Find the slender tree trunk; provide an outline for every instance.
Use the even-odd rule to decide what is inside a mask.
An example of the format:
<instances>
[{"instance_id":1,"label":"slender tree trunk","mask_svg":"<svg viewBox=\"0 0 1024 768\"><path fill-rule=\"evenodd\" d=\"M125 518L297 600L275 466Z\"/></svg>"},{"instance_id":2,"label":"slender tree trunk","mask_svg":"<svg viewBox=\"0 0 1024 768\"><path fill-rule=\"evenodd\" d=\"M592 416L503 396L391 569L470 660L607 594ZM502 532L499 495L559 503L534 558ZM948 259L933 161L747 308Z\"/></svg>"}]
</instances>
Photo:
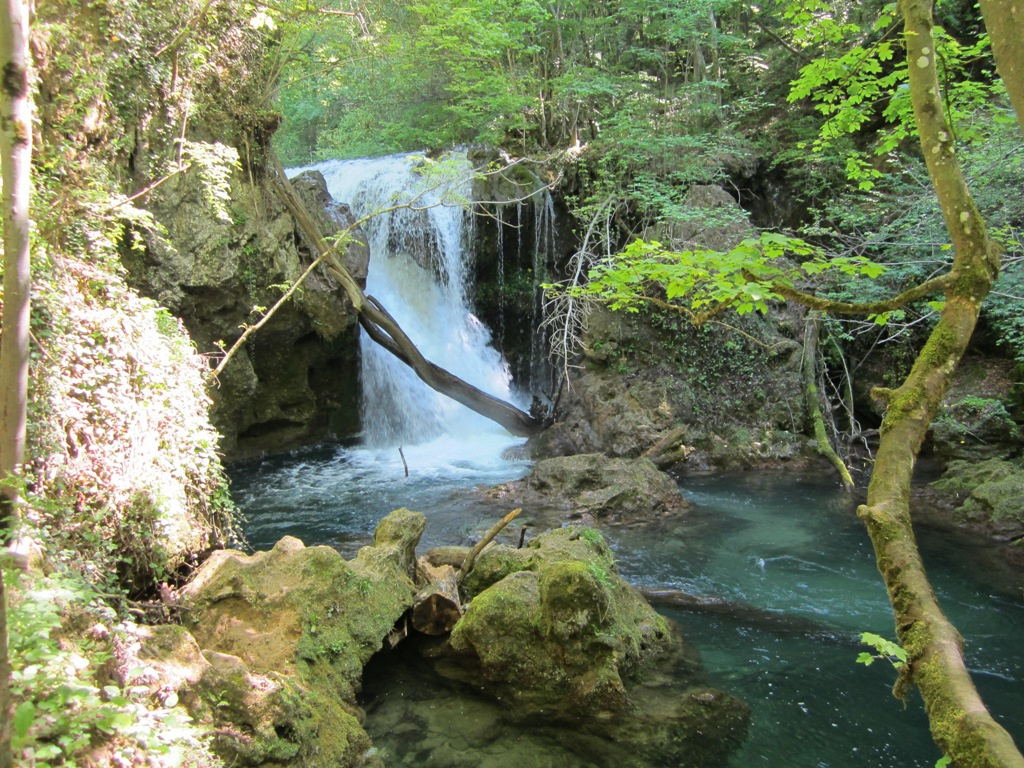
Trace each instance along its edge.
<instances>
[{"instance_id":1,"label":"slender tree trunk","mask_svg":"<svg viewBox=\"0 0 1024 768\"><path fill-rule=\"evenodd\" d=\"M936 72L932 13L930 0L901 0L910 75L910 89L921 145L955 250L951 281L946 289L946 304L939 321L903 384L896 390L875 390L887 407L866 503L858 511L869 532L894 611L898 637L908 656L908 665L896 688L898 693L910 683L919 686L935 742L962 768L1024 768L1024 759L1007 732L989 715L968 674L962 651L962 638L942 612L927 577L913 533L909 509L911 479L917 454L973 332L982 304L998 272L1000 249L988 238L984 222L971 197L953 149L953 133L946 122Z\"/></svg>"},{"instance_id":2,"label":"slender tree trunk","mask_svg":"<svg viewBox=\"0 0 1024 768\"><path fill-rule=\"evenodd\" d=\"M29 217L31 143L31 104L29 88L28 5L22 0L6 0L0 19L0 159L3 183L2 215L4 252L4 295L0 347L0 479L3 485L0 495L0 535L14 533L17 522L19 490L16 480L19 467L23 459L26 428L30 294ZM10 667L6 614L6 591L0 573L0 768L8 768L12 763L10 727L13 711L10 689Z\"/></svg>"},{"instance_id":3,"label":"slender tree trunk","mask_svg":"<svg viewBox=\"0 0 1024 768\"><path fill-rule=\"evenodd\" d=\"M848 469L829 441L821 406L821 401L817 385L817 363L821 321L820 314L811 311L805 321L802 371L805 402L814 433L818 452L831 463L838 475L845 491L850 494L854 488L854 483Z\"/></svg>"},{"instance_id":4,"label":"slender tree trunk","mask_svg":"<svg viewBox=\"0 0 1024 768\"><path fill-rule=\"evenodd\" d=\"M980 0L980 4L986 26L991 38L998 74L1002 77L1020 126L1024 132L1024 48L1020 36L1024 26L1024 4L1019 0Z\"/></svg>"}]
</instances>

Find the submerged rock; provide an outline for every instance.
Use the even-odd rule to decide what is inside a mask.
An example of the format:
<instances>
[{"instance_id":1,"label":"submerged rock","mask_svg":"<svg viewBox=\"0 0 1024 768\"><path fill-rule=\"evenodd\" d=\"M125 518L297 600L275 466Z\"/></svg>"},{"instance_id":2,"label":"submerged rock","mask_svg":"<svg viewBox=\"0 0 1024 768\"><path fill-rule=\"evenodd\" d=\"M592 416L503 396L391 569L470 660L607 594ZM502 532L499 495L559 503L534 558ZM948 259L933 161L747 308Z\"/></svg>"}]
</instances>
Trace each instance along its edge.
<instances>
[{"instance_id":1,"label":"submerged rock","mask_svg":"<svg viewBox=\"0 0 1024 768\"><path fill-rule=\"evenodd\" d=\"M652 519L682 513L690 506L681 496L674 480L645 458L611 458L599 453L557 457L538 461L526 478L497 486L489 491L490 495L514 506L558 510L573 520L588 515L601 522L615 524L648 522Z\"/></svg>"},{"instance_id":2,"label":"submerged rock","mask_svg":"<svg viewBox=\"0 0 1024 768\"><path fill-rule=\"evenodd\" d=\"M197 682L188 677L191 693L181 696L196 717L211 722L216 731L215 750L236 765L355 766L370 745L355 702L364 666L411 604L416 589L410 577L415 568L414 549L426 524L423 515L403 509L393 512L378 525L373 546L363 548L355 560L346 562L332 547L305 547L300 540L286 536L270 551L247 555L230 549L215 553L183 591L187 627L202 653L202 663L189 654L200 670Z\"/></svg>"}]
</instances>

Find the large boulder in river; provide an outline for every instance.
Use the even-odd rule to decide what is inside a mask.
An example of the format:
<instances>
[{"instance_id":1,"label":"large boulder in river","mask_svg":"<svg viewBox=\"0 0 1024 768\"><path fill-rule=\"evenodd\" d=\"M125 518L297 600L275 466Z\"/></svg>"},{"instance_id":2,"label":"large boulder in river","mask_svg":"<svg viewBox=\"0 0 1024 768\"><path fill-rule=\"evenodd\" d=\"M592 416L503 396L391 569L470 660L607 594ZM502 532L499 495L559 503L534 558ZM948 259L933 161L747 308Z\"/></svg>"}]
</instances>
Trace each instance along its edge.
<instances>
[{"instance_id":1,"label":"large boulder in river","mask_svg":"<svg viewBox=\"0 0 1024 768\"><path fill-rule=\"evenodd\" d=\"M750 712L742 701L705 686L698 660L676 630L618 575L611 550L596 529L574 526L544 533L523 549L497 545L480 555L465 584L472 601L453 631L448 645L455 656L442 656L437 667L443 675L473 684L503 702L510 718L543 723L571 723L579 730L578 753L592 752L605 765L609 752L621 752L621 765L643 756L645 764L718 765L745 737Z\"/></svg>"},{"instance_id":2,"label":"large boulder in river","mask_svg":"<svg viewBox=\"0 0 1024 768\"><path fill-rule=\"evenodd\" d=\"M426 524L422 514L396 509L377 526L373 546L363 548L355 560L346 562L336 550L323 546L307 548L296 538L285 537L270 551L247 555L230 549L214 553L181 595L187 608L185 624L203 655L198 682L191 686L194 702L215 701L215 707L195 710L198 716L212 719L216 731L215 750L236 765L355 766L370 746L355 700L364 666L414 600L414 549Z\"/></svg>"},{"instance_id":3,"label":"large boulder in river","mask_svg":"<svg viewBox=\"0 0 1024 768\"><path fill-rule=\"evenodd\" d=\"M603 523L615 524L648 522L652 519L682 513L689 505L681 496L674 480L645 458L611 458L599 453L557 457L537 461L528 477L494 487L488 493L505 504L537 510L551 510L571 519L579 519L585 515Z\"/></svg>"}]
</instances>

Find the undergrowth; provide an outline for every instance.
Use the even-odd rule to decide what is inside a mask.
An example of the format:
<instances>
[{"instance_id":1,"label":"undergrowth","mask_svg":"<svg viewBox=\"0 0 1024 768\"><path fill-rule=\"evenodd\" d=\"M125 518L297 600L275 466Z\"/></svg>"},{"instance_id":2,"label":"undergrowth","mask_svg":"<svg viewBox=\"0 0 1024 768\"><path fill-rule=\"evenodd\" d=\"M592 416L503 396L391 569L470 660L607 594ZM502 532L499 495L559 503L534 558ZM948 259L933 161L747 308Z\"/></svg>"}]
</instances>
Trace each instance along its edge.
<instances>
[{"instance_id":1,"label":"undergrowth","mask_svg":"<svg viewBox=\"0 0 1024 768\"><path fill-rule=\"evenodd\" d=\"M11 568L5 574L10 600L8 608L9 647L14 664L11 686L15 707L12 723L12 748L18 763L28 766L93 766L99 764L169 768L180 766L215 767L222 764L206 747L207 736L194 724L174 695L164 695L150 683L146 667L133 656L132 624L121 620L95 588L74 571L62 570L49 573L21 573Z\"/></svg>"}]
</instances>

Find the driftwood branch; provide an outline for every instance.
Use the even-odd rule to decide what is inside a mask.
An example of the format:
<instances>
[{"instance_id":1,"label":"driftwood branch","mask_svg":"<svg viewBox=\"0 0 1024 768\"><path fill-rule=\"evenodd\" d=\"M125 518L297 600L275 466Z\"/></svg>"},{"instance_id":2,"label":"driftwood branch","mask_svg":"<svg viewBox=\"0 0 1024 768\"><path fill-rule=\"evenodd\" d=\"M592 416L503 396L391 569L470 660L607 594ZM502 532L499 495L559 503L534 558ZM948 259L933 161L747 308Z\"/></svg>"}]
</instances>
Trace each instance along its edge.
<instances>
[{"instance_id":1,"label":"driftwood branch","mask_svg":"<svg viewBox=\"0 0 1024 768\"><path fill-rule=\"evenodd\" d=\"M489 530L485 536L475 545L463 563L458 573L457 581L460 585L472 568L475 560L487 545L514 519L523 511L520 507L510 512Z\"/></svg>"}]
</instances>

